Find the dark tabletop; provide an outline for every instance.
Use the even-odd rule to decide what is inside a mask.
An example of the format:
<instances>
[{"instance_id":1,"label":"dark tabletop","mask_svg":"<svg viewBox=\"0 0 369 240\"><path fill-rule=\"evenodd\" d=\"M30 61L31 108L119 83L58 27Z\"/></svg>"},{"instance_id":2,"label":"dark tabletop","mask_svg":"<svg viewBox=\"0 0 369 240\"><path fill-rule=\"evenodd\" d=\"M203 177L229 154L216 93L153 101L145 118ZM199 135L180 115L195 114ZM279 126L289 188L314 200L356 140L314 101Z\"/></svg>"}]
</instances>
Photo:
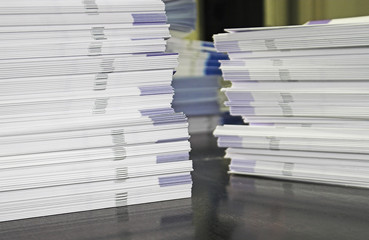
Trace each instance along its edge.
<instances>
[{"instance_id":1,"label":"dark tabletop","mask_svg":"<svg viewBox=\"0 0 369 240\"><path fill-rule=\"evenodd\" d=\"M369 190L354 188L275 180L260 178L240 176L231 176L227 174L229 160L223 158L224 149L218 149L214 138L210 135L198 134L191 137L192 150L191 154L194 164L192 198L118 208L93 211L0 223L0 240L6 240L78 240L159 239L205 239L252 239L285 240L291 239L304 240L322 239L326 240L335 239L351 240L358 239L369 240Z\"/></svg>"}]
</instances>

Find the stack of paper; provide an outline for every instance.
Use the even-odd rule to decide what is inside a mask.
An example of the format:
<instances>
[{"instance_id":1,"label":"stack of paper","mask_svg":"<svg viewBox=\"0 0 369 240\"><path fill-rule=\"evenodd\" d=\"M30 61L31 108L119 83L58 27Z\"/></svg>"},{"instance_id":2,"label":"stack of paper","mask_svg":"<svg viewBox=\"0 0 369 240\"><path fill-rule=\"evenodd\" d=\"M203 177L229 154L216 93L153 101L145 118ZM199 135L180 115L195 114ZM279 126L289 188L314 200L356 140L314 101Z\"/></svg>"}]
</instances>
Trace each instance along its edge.
<instances>
[{"instance_id":1,"label":"stack of paper","mask_svg":"<svg viewBox=\"0 0 369 240\"><path fill-rule=\"evenodd\" d=\"M221 68L225 79L232 81L232 88L223 89L229 99L226 103L230 108L232 114L242 116L250 126L226 126L218 127L215 133L219 138L219 146L228 147L227 156L232 158L230 169L232 173L248 174L365 187L369 187L368 135L369 131L368 99L369 89L369 43L367 29L369 25L369 17L342 19L327 21L314 21L302 26L228 30L228 33L214 36L216 46L218 50L228 52L231 60L222 62Z\"/></svg>"},{"instance_id":2,"label":"stack of paper","mask_svg":"<svg viewBox=\"0 0 369 240\"><path fill-rule=\"evenodd\" d=\"M170 29L173 35L177 37L183 37L195 29L196 21L197 17L196 4L195 0L163 0L165 4L165 8L170 26Z\"/></svg>"},{"instance_id":3,"label":"stack of paper","mask_svg":"<svg viewBox=\"0 0 369 240\"><path fill-rule=\"evenodd\" d=\"M206 42L175 39L170 39L168 42L168 51L172 52L177 51L179 52L179 64L173 81L173 85L175 92L173 103L173 106L176 111L183 112L188 116L218 114L219 112L218 96L219 82L219 78L221 74L219 60L227 58L226 54L217 53L212 45Z\"/></svg>"},{"instance_id":4,"label":"stack of paper","mask_svg":"<svg viewBox=\"0 0 369 240\"><path fill-rule=\"evenodd\" d=\"M190 131L192 128L195 132L204 131L213 131L218 121L220 112L219 99L220 80L221 74L219 60L229 58L224 53L217 53L214 47L211 43L200 41L195 41L176 39L170 39L168 42L168 52L179 52L179 65L172 84L175 91L173 102L173 106L176 112L184 112L189 118L193 118L197 122L204 122L205 124L200 127L190 123ZM208 116L215 116L207 122Z\"/></svg>"},{"instance_id":5,"label":"stack of paper","mask_svg":"<svg viewBox=\"0 0 369 240\"><path fill-rule=\"evenodd\" d=\"M185 116L174 112L171 106L173 91L171 85L173 70L177 64L177 54L164 53L169 32L163 2L159 0L132 0L88 1L21 0L3 2L0 6L0 40L3 53L0 57L0 204L0 221L34 217L190 197L192 163L189 159L188 125Z\"/></svg>"},{"instance_id":6,"label":"stack of paper","mask_svg":"<svg viewBox=\"0 0 369 240\"><path fill-rule=\"evenodd\" d=\"M176 112L184 112L189 118L189 133L212 132L218 124L220 111L219 100L220 79L221 73L219 68L220 64L218 60L223 59L229 59L226 54L217 53L214 47L213 43L186 39L193 29L195 31L196 19L196 4L194 0L164 0L168 17L172 37L168 42L167 52L175 53L179 53L179 65L176 71L172 85L175 91L173 106Z\"/></svg>"}]
</instances>

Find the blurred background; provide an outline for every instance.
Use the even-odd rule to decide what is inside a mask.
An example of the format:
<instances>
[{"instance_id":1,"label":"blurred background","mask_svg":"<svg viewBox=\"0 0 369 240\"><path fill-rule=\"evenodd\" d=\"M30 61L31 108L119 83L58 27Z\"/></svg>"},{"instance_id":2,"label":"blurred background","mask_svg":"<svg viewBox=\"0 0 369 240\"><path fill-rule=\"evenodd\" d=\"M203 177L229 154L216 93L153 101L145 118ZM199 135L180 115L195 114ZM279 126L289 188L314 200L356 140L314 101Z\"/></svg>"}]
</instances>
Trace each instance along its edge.
<instances>
[{"instance_id":1,"label":"blurred background","mask_svg":"<svg viewBox=\"0 0 369 240\"><path fill-rule=\"evenodd\" d=\"M203 40L212 41L212 35L223 32L225 28L249 27L260 26L267 26L290 25L302 24L310 20L328 19L337 18L360 16L369 14L369 0L262 0L258 1L252 0L196 0L198 7L198 15L196 31L191 34L190 38Z\"/></svg>"}]
</instances>

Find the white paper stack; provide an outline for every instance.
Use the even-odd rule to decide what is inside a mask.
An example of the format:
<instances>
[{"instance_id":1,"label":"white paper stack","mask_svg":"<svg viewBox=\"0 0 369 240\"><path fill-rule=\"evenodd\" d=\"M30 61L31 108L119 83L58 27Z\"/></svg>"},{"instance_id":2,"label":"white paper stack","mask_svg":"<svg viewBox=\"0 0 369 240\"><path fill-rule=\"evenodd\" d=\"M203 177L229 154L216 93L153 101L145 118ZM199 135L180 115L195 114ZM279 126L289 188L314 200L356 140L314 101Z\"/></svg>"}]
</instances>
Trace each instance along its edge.
<instances>
[{"instance_id":1,"label":"white paper stack","mask_svg":"<svg viewBox=\"0 0 369 240\"><path fill-rule=\"evenodd\" d=\"M223 89L227 96L231 114L241 116L251 126L222 126L217 128L215 135L219 137L219 146L228 147L227 154L232 160L230 167L231 173L247 174L364 187L369 187L368 135L369 131L368 99L369 93L369 42L368 37L369 17L357 17L359 18L340 19L328 21L314 21L301 26L227 30L228 33L214 36L217 51L228 51L231 60L221 62L224 79L232 82L232 88Z\"/></svg>"},{"instance_id":2,"label":"white paper stack","mask_svg":"<svg viewBox=\"0 0 369 240\"><path fill-rule=\"evenodd\" d=\"M172 35L176 37L181 38L188 34L195 29L196 22L197 16L196 4L195 0L163 0L165 4L165 8L167 15L169 25L170 23L170 28Z\"/></svg>"},{"instance_id":3,"label":"white paper stack","mask_svg":"<svg viewBox=\"0 0 369 240\"><path fill-rule=\"evenodd\" d=\"M178 112L184 112L187 116L212 115L216 115L220 113L220 110L218 100L218 92L220 88L220 80L221 72L219 68L220 64L218 60L227 58L226 54L217 53L211 43L200 41L195 41L175 39L170 39L168 42L168 51L172 52L179 51L179 64L173 82L173 88L175 89L175 93L173 101L173 107Z\"/></svg>"},{"instance_id":4,"label":"white paper stack","mask_svg":"<svg viewBox=\"0 0 369 240\"><path fill-rule=\"evenodd\" d=\"M177 54L164 53L169 32L163 2L159 0L102 0L90 1L20 0L16 1L5 1L0 4L0 38L2 53L0 62L0 221L11 220L121 206L190 197L192 183L190 173L193 164L189 159L188 124L184 114L175 113L171 106L173 91L171 84L174 69L177 65Z\"/></svg>"},{"instance_id":5,"label":"white paper stack","mask_svg":"<svg viewBox=\"0 0 369 240\"><path fill-rule=\"evenodd\" d=\"M173 107L176 112L184 112L189 119L189 133L212 132L218 124L220 111L219 100L220 79L221 73L219 59L229 59L226 54L217 53L212 42L189 40L186 38L195 28L197 18L196 13L196 5L195 0L164 0L172 37L168 42L167 52L175 53L179 53L179 65L176 69L172 85L175 91L173 102Z\"/></svg>"}]
</instances>

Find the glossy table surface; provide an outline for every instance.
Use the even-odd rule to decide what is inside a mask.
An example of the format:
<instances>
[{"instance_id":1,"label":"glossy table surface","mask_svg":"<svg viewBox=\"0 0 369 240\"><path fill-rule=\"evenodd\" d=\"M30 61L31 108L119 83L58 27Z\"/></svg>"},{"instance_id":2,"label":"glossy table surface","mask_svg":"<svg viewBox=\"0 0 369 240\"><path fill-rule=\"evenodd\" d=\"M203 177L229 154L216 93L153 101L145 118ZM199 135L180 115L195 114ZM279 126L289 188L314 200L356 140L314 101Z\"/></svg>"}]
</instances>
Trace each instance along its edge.
<instances>
[{"instance_id":1,"label":"glossy table surface","mask_svg":"<svg viewBox=\"0 0 369 240\"><path fill-rule=\"evenodd\" d=\"M216 148L215 139L210 135L199 134L192 136L191 141L193 149L191 153L194 164L192 198L179 200L78 213L0 223L0 240L54 240L85 240L89 239L98 240L139 239L242 239L270 239L294 239L303 240L322 239L326 240L333 239L369 239L369 190L363 189L295 182L240 176L228 176L227 171L229 160L222 158L225 150Z\"/></svg>"}]
</instances>

